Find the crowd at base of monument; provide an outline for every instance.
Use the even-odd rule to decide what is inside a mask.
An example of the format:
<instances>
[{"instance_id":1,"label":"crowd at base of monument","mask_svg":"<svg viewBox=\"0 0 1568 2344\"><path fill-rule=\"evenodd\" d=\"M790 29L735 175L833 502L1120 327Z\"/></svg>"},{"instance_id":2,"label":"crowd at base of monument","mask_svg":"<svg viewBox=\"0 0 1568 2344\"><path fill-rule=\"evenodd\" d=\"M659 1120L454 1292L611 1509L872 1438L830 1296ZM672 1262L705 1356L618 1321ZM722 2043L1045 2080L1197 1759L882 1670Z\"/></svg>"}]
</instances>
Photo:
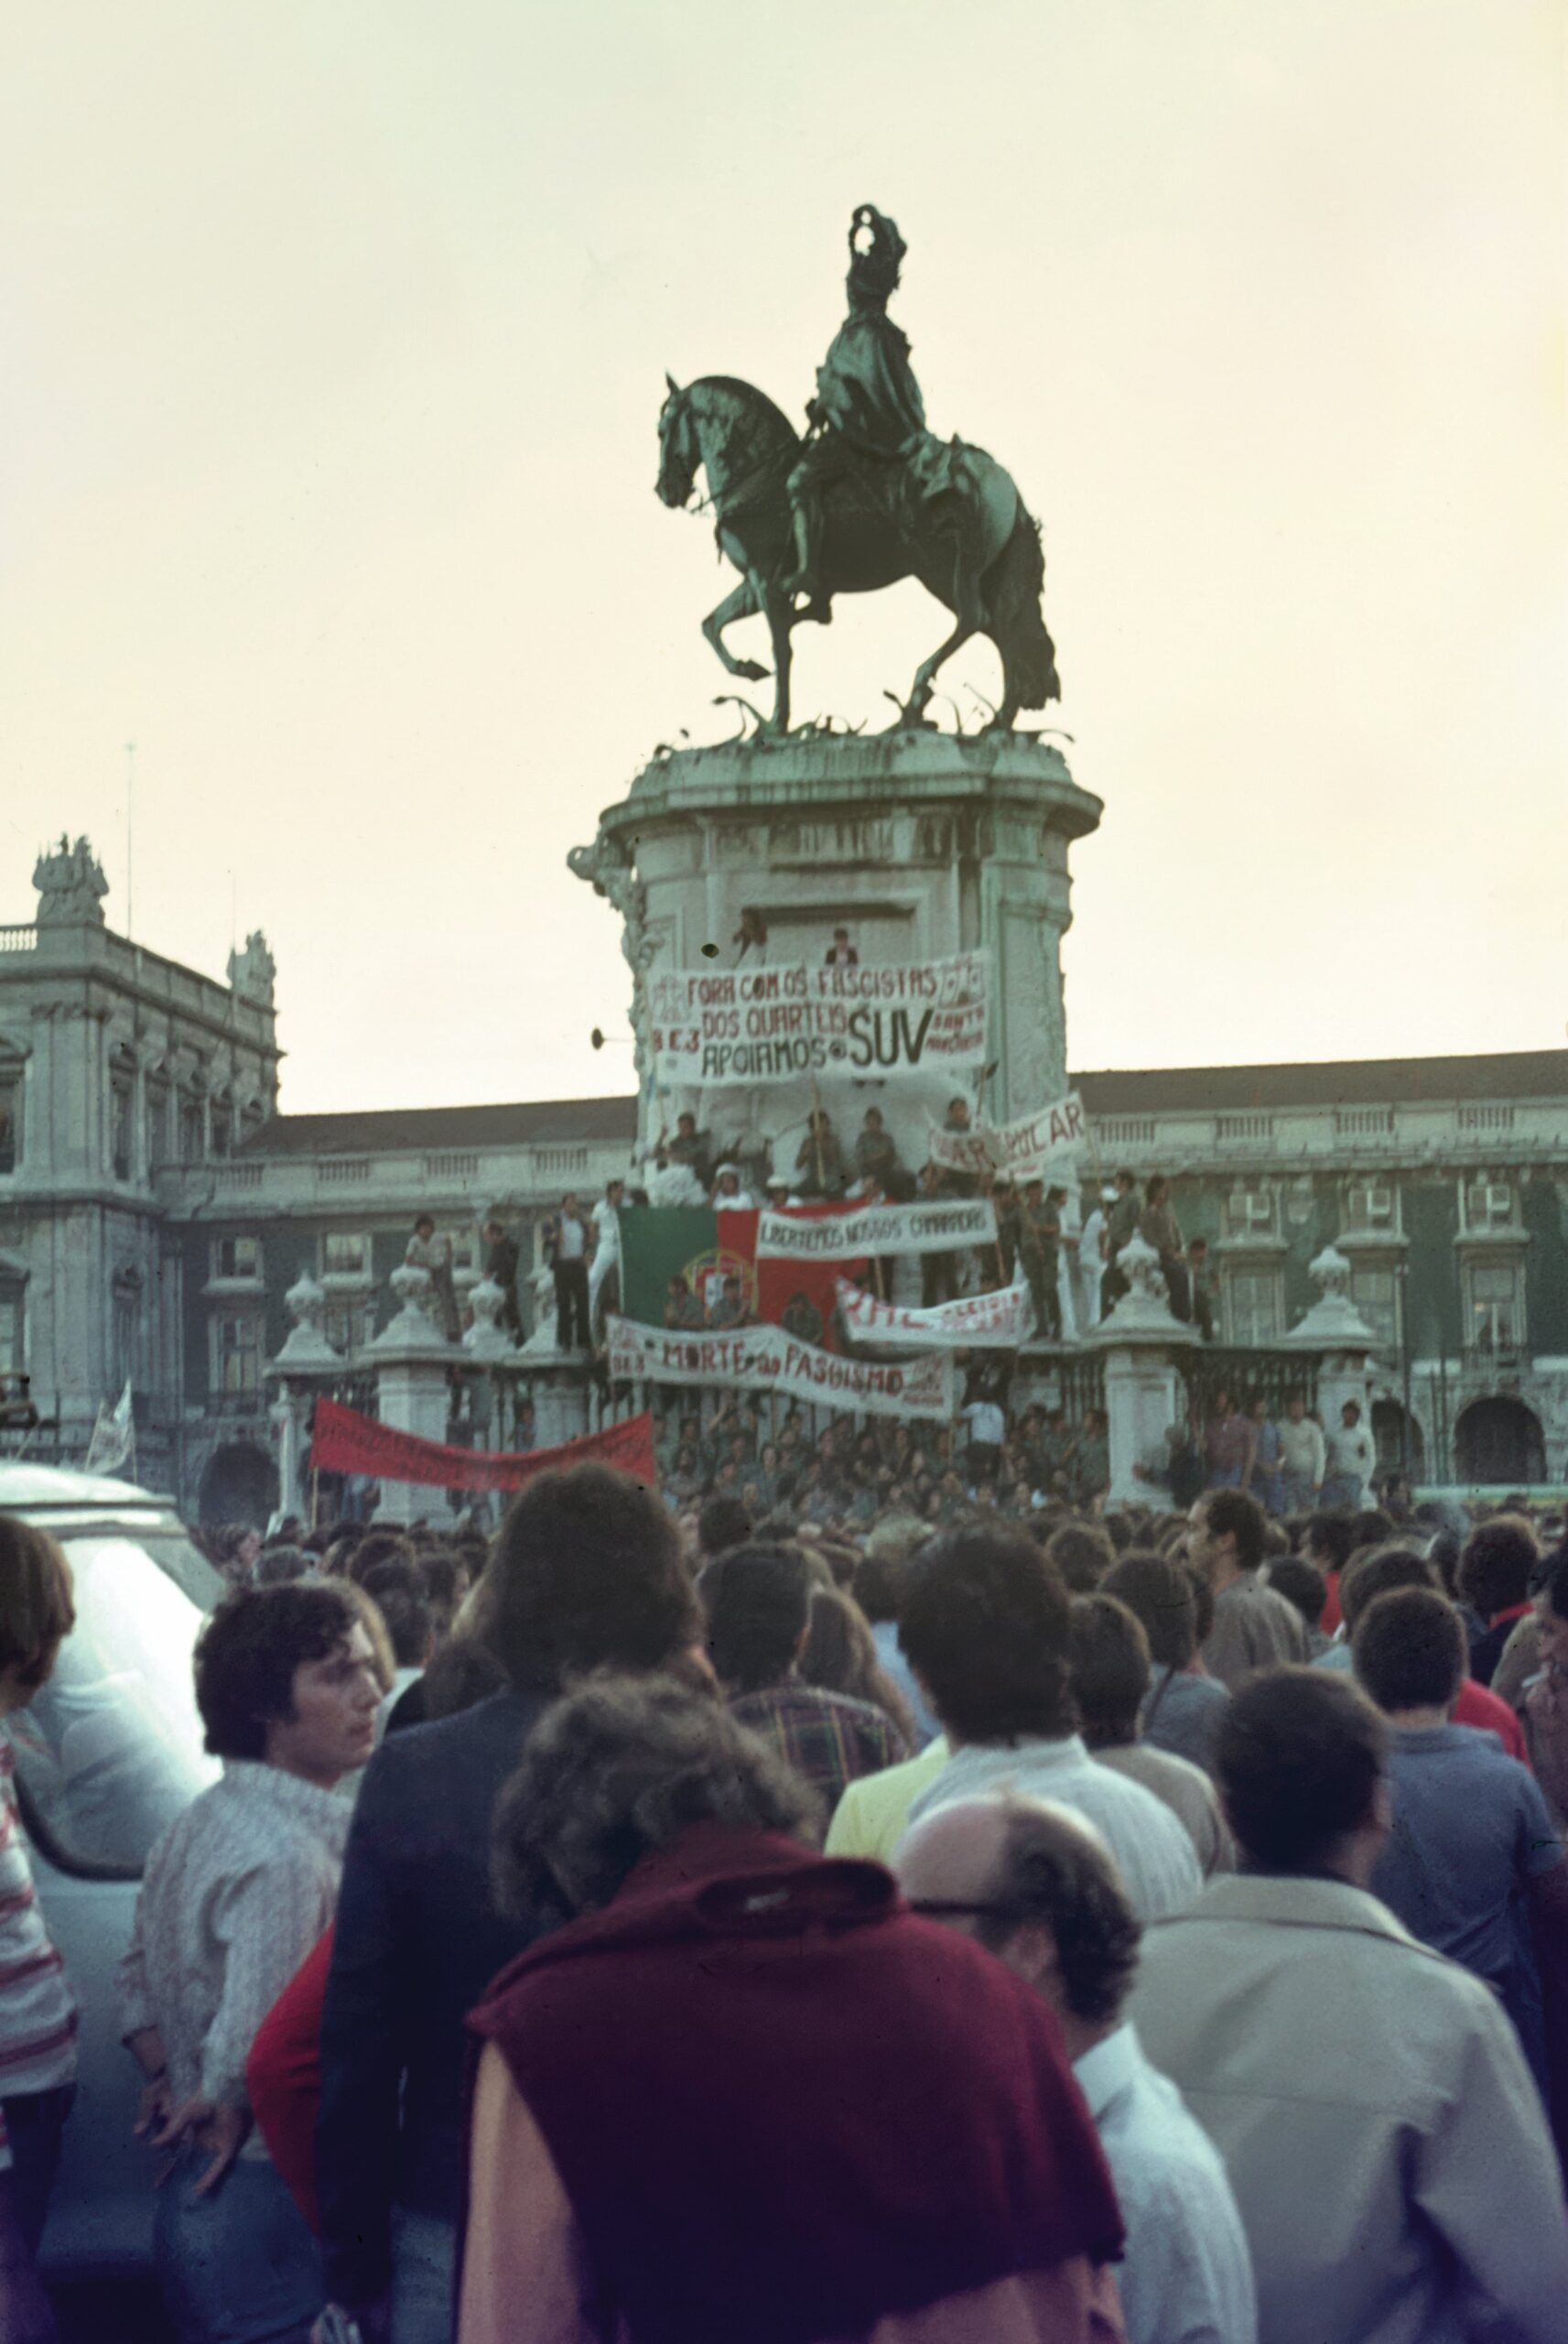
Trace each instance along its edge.
<instances>
[{"instance_id":1,"label":"crowd at base of monument","mask_svg":"<svg viewBox=\"0 0 1568 2344\"><path fill-rule=\"evenodd\" d=\"M545 1472L516 1497L497 1533L347 1524L199 1533L231 1585L196 1647L196 1696L223 1779L170 1822L150 1853L120 1975L119 2030L143 2073L159 2277L179 2343L590 2344L590 2339L1113 2339L1321 2344L1321 2338L1560 2339L1568 2286L1568 1552L1559 1514L1368 1504L1271 1519L1236 1481L1223 1438L1190 1509L1070 1504L1041 1418L1007 1435L1040 1499L1008 1520L987 1444L935 1436L933 1520L905 1511L916 1435L904 1424L823 1435L796 1481L797 1429L768 1484L729 1471L749 1425L660 1428L669 1469L654 1490L594 1463ZM69 2118L77 2011L30 1898L13 1805L0 1971L9 2176L0 2179L0 2334L41 2344L52 2331L31 2270L59 2127ZM73 1627L69 1568L45 1535L0 1516L0 1696L22 1712Z\"/></svg>"}]
</instances>

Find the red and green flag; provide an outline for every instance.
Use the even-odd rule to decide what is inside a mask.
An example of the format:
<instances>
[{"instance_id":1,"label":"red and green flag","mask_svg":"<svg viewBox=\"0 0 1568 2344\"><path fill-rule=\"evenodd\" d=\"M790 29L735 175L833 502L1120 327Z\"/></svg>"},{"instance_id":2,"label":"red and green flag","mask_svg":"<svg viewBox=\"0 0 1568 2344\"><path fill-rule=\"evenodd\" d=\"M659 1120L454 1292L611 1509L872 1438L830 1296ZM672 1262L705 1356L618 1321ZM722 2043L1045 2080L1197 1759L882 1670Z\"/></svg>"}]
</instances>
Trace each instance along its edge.
<instances>
[{"instance_id":1,"label":"red and green flag","mask_svg":"<svg viewBox=\"0 0 1568 2344\"><path fill-rule=\"evenodd\" d=\"M682 1275L708 1317L721 1298L725 1277L737 1276L748 1315L764 1323L784 1325L801 1340L832 1350L837 1278L856 1276L864 1267L864 1259L842 1257L822 1261L757 1260L758 1211L649 1206L620 1208L622 1308L625 1317L643 1325L663 1325L670 1277ZM802 1218L816 1218L843 1209L830 1205L791 1209Z\"/></svg>"}]
</instances>

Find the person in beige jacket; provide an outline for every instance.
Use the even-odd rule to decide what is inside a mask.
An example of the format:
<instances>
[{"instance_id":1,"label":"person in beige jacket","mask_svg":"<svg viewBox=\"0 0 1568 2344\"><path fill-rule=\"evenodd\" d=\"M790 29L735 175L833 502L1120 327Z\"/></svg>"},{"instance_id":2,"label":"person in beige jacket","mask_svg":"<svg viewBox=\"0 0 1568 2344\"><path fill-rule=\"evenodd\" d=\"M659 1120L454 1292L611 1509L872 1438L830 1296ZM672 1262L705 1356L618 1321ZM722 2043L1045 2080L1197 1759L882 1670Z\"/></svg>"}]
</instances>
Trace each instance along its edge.
<instances>
[{"instance_id":1,"label":"person in beige jacket","mask_svg":"<svg viewBox=\"0 0 1568 2344\"><path fill-rule=\"evenodd\" d=\"M1510 2344L1562 2344L1568 2336L1568 2215L1541 2102L1507 2017L1480 1980L1414 1940L1367 1888L1389 1829L1385 1726L1355 1685L1327 1672L1288 1668L1256 1677L1236 1696L1220 1731L1217 1763L1223 1802L1246 1870L1210 1883L1194 1907L1149 1926L1130 2013L1151 2061L1174 2082L1224 2157L1252 2249L1262 2344L1465 2344L1507 2336Z\"/></svg>"}]
</instances>

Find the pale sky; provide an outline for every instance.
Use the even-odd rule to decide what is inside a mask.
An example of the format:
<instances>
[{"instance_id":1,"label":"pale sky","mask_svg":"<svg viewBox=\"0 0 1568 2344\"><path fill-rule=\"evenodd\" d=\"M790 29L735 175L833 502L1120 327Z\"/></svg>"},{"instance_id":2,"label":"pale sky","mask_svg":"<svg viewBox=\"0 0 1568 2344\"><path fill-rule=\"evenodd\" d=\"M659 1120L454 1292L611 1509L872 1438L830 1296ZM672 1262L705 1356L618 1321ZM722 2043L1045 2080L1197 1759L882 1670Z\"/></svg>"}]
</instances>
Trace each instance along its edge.
<instances>
[{"instance_id":1,"label":"pale sky","mask_svg":"<svg viewBox=\"0 0 1568 2344\"><path fill-rule=\"evenodd\" d=\"M1547 1047L1563 1040L1568 482L1563 430L1564 0L54 0L8 10L0 78L0 921L30 917L36 848L62 829L93 837L124 928L124 742L137 743L135 933L156 950L221 974L233 931L264 925L278 960L287 1109L576 1095L630 1087L629 1050L590 1051L589 1029L627 1030L615 918L563 865L659 741L731 730L699 621L729 586L706 521L668 513L653 495L664 372L741 374L797 418L840 314L848 216L863 199L894 214L910 247L897 303L934 427L990 448L1042 516L1073 771L1107 802L1102 830L1074 849L1076 924L1066 944L1070 1061L1079 1069ZM798 638L797 711L877 720L947 621L910 584ZM946 689L994 688L983 644L946 671Z\"/></svg>"}]
</instances>

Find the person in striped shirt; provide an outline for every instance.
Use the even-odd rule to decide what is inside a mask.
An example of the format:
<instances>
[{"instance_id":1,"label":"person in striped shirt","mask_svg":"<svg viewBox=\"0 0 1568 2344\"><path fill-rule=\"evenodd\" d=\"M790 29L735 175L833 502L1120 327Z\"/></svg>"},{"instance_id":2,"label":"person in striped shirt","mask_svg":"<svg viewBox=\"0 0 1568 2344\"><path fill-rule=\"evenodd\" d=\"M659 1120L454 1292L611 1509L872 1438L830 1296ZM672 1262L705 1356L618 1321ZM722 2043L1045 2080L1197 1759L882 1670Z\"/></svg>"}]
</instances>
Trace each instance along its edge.
<instances>
[{"instance_id":1,"label":"person in striped shirt","mask_svg":"<svg viewBox=\"0 0 1568 2344\"><path fill-rule=\"evenodd\" d=\"M0 1733L0 2335L10 2344L51 2344L56 2327L35 2263L74 2088L77 2022L75 2002L38 1905L16 1800L14 1753L8 1733ZM62 1550L48 1535L13 1516L0 1514L0 1717L24 1709L48 1680L75 1619L70 1570Z\"/></svg>"}]
</instances>

